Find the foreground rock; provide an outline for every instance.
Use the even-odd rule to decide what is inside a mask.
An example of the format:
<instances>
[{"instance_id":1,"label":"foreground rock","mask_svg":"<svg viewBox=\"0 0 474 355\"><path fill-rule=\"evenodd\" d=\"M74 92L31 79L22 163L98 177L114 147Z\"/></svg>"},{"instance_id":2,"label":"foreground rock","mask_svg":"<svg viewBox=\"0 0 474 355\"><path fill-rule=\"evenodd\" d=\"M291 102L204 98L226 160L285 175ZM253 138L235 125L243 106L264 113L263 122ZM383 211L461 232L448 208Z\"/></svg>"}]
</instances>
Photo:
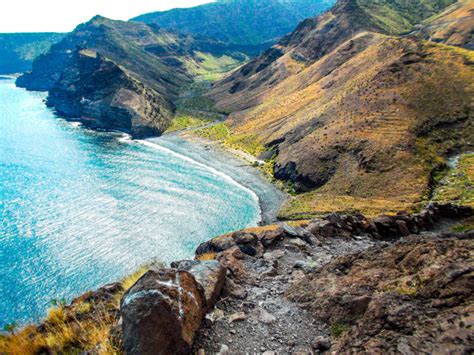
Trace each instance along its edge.
<instances>
[{"instance_id":1,"label":"foreground rock","mask_svg":"<svg viewBox=\"0 0 474 355\"><path fill-rule=\"evenodd\" d=\"M397 215L368 219L361 215L331 214L297 227L284 224L250 232L242 231L219 237L202 244L196 253L214 253L217 260L228 269L228 276L223 287L222 297L200 328L193 347L194 352L216 353L224 349L230 353L315 353L329 350L342 353L353 352L413 352L448 349L458 352L469 349L472 299L473 246L468 234L447 233L456 222L472 215L472 209L450 205L433 205L416 214L401 213ZM249 254L249 245L255 252ZM455 322L450 331L448 324Z\"/></svg>"},{"instance_id":2,"label":"foreground rock","mask_svg":"<svg viewBox=\"0 0 474 355\"><path fill-rule=\"evenodd\" d=\"M190 353L195 335L200 326L203 316L216 302L225 279L225 269L216 262L182 261L174 264L177 268L170 269L152 270L146 273L122 298L121 307L124 350L129 354L185 354Z\"/></svg>"},{"instance_id":3,"label":"foreground rock","mask_svg":"<svg viewBox=\"0 0 474 355\"><path fill-rule=\"evenodd\" d=\"M474 321L474 231L469 234L445 235L433 235L425 237L412 237L389 246L378 246L366 252L341 257L297 284L288 293L289 298L310 310L315 317L330 324L335 336L342 335L330 350L339 353L352 352L375 353L388 352L417 353L468 353L474 350L472 326Z\"/></svg>"}]
</instances>

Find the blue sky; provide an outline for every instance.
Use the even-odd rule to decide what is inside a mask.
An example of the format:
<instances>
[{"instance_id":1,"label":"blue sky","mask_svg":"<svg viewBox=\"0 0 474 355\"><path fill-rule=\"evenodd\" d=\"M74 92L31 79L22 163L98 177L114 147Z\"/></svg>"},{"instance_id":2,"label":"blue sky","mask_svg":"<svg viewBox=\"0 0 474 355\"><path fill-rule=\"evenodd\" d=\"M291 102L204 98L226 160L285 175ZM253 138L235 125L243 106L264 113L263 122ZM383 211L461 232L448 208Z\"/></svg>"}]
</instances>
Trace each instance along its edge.
<instances>
[{"instance_id":1,"label":"blue sky","mask_svg":"<svg viewBox=\"0 0 474 355\"><path fill-rule=\"evenodd\" d=\"M148 12L164 10L179 7L190 7L205 3L212 2L212 0L3 0L0 4L0 33L13 32L65 32L73 30L78 24L88 20L97 14L114 19L127 20L132 17Z\"/></svg>"}]
</instances>

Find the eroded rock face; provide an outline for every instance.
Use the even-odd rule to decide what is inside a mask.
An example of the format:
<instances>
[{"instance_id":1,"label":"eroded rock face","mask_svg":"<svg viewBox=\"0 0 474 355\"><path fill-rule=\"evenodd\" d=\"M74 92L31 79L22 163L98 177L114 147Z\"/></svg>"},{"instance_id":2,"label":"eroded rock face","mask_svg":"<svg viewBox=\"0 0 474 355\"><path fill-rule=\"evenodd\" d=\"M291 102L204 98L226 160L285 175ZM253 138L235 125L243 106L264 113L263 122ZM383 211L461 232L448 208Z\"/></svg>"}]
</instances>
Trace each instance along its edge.
<instances>
[{"instance_id":1,"label":"eroded rock face","mask_svg":"<svg viewBox=\"0 0 474 355\"><path fill-rule=\"evenodd\" d=\"M173 107L161 94L151 88L144 85L134 78L116 63L91 50L81 50L75 52L61 75L60 79L50 88L47 104L55 109L58 114L66 118L79 120L91 128L120 130L128 133L137 138L159 135L166 129L172 117Z\"/></svg>"},{"instance_id":2,"label":"eroded rock face","mask_svg":"<svg viewBox=\"0 0 474 355\"><path fill-rule=\"evenodd\" d=\"M357 352L379 353L386 352L418 353L423 352L449 352L460 353L473 351L472 335L474 291L474 240L472 235L443 235L422 238L413 236L389 246L379 246L358 254L341 257L320 270L304 279L288 292L289 298L309 309L317 319L321 319L347 332L330 348L336 353Z\"/></svg>"},{"instance_id":3,"label":"eroded rock face","mask_svg":"<svg viewBox=\"0 0 474 355\"><path fill-rule=\"evenodd\" d=\"M189 272L175 269L150 270L124 295L121 304L124 349L129 354L186 354L190 352L196 332L199 328L206 306L205 292L202 287Z\"/></svg>"}]
</instances>

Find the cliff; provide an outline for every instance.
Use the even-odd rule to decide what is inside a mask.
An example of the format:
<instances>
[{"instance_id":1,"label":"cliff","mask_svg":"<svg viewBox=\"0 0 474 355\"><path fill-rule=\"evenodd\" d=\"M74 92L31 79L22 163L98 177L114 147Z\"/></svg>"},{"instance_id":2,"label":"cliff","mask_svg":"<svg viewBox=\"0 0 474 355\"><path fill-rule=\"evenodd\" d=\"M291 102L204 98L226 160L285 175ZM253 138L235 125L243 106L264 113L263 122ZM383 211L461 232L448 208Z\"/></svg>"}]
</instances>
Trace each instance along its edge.
<instances>
[{"instance_id":1,"label":"cliff","mask_svg":"<svg viewBox=\"0 0 474 355\"><path fill-rule=\"evenodd\" d=\"M238 65L247 56L228 49L225 45L214 40L198 39L189 36L174 34L146 24L115 21L98 16L86 23L80 25L60 42L52 46L50 51L34 61L32 71L18 78L17 85L30 90L49 91L48 104L56 109L59 114L71 119L79 120L92 127L97 128L120 130L131 134L136 137L143 137L161 134L168 126L173 116L174 108L173 102L178 96L183 87L189 85L196 76L211 72L218 73Z\"/></svg>"}]
</instances>

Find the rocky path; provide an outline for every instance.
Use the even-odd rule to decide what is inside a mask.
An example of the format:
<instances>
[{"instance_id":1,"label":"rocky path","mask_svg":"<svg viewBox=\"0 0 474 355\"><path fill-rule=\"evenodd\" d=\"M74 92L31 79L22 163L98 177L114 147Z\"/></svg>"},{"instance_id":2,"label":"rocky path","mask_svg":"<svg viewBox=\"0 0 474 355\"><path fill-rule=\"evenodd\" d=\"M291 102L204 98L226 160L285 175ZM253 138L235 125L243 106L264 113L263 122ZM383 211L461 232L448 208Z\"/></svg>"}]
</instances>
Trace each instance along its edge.
<instances>
[{"instance_id":1,"label":"rocky path","mask_svg":"<svg viewBox=\"0 0 474 355\"><path fill-rule=\"evenodd\" d=\"M217 303L215 310L207 316L195 342L194 351L204 353L285 353L296 352L309 353L317 349L328 347L330 330L327 325L314 319L309 313L285 298L284 294L298 281L338 256L363 250L373 246L375 242L367 237L350 238L336 237L327 242L321 242L311 236L306 241L299 237L293 236L282 240L269 247L263 254L252 257L242 252L236 246L226 251L229 256L221 256L221 262L228 264L228 268L236 271L230 273L225 286L223 299Z\"/></svg>"},{"instance_id":2,"label":"rocky path","mask_svg":"<svg viewBox=\"0 0 474 355\"><path fill-rule=\"evenodd\" d=\"M126 292L121 301L123 340L125 351L130 354L174 353L221 354L309 354L326 351L344 352L357 348L360 352L377 353L405 349L425 351L449 346L455 351L466 349L471 336L472 279L472 232L452 233L452 224L473 217L472 207L432 204L419 213L411 215L405 212L370 220L359 214L349 215L334 213L297 227L281 224L240 231L218 237L201 244L196 251L196 259L173 262L170 268L150 270ZM432 327L444 317L450 317L440 329ZM457 330L451 334L449 324L455 324ZM459 343L455 334L464 334Z\"/></svg>"}]
</instances>

